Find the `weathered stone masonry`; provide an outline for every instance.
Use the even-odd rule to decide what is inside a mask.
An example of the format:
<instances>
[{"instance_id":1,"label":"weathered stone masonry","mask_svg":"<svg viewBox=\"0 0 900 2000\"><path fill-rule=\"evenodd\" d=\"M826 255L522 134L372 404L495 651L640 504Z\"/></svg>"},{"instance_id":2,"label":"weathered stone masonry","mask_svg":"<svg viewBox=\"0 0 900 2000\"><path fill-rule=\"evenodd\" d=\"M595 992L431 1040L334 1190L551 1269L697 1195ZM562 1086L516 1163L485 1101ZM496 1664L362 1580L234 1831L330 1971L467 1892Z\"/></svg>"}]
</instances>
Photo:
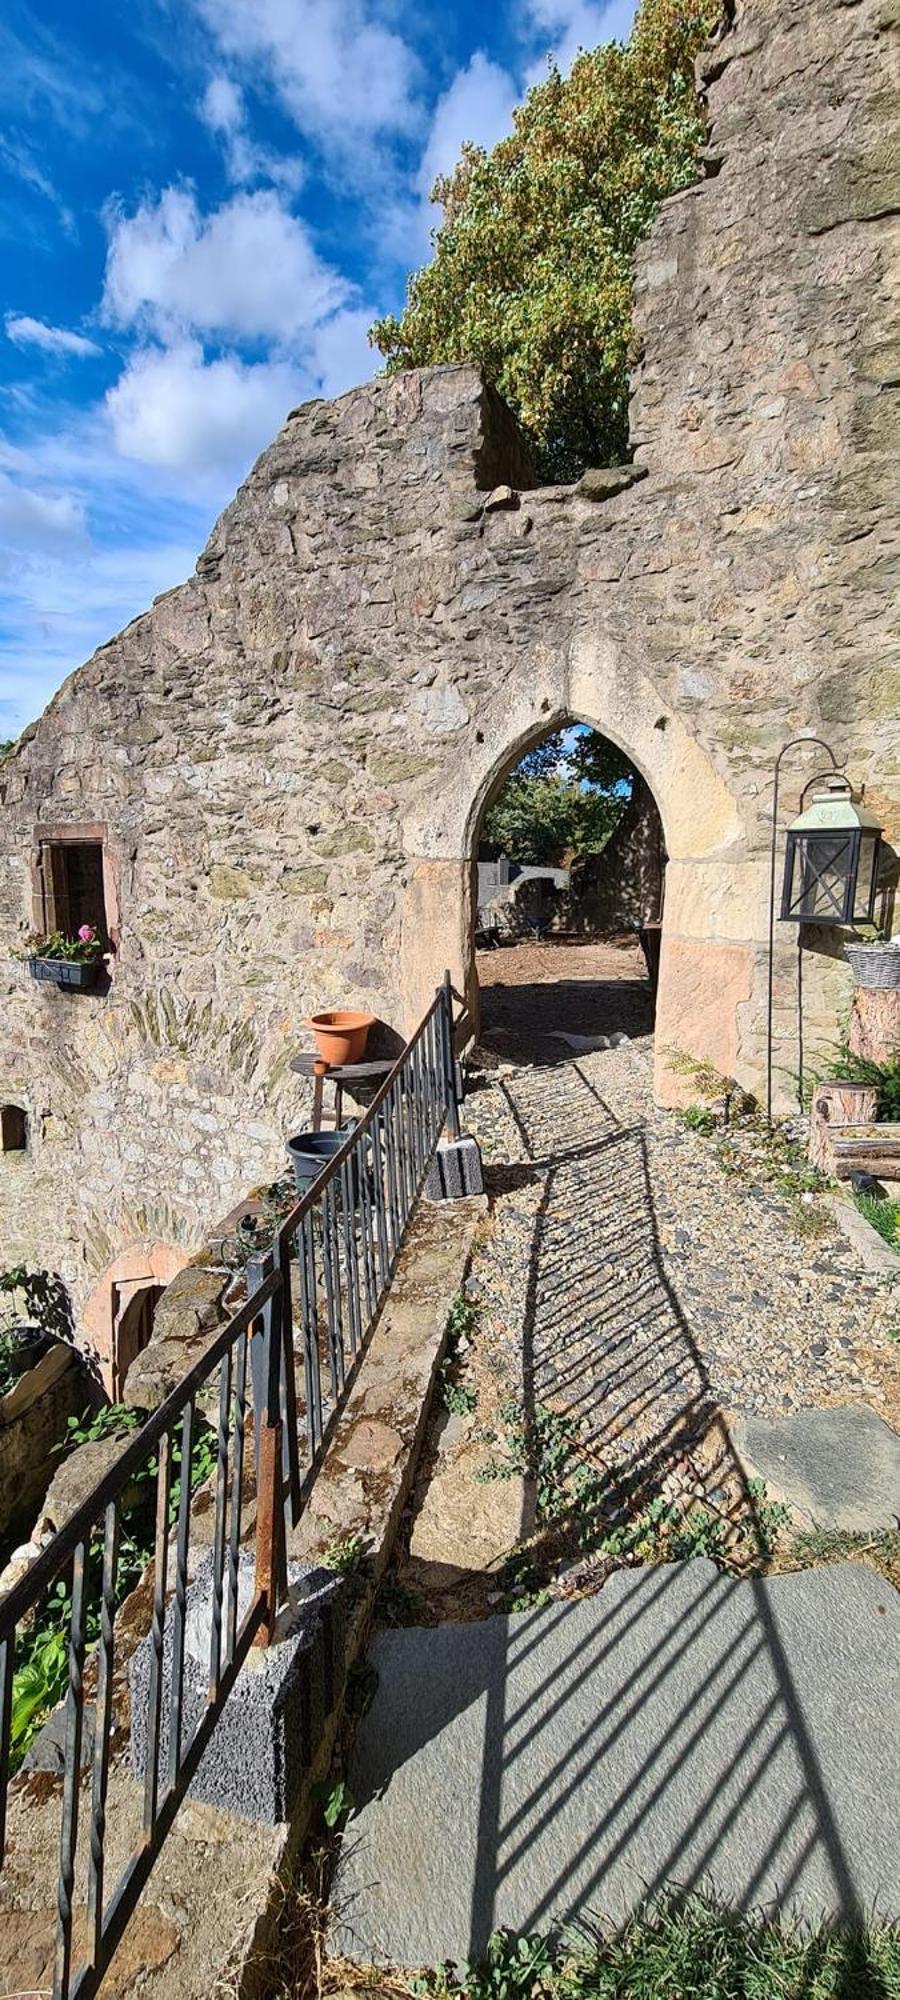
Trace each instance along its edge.
<instances>
[{"instance_id":1,"label":"weathered stone masonry","mask_svg":"<svg viewBox=\"0 0 900 2000\"><path fill-rule=\"evenodd\" d=\"M512 759L547 730L575 716L618 741L648 779L662 814L669 857L658 1035L758 1087L763 1069L768 815L774 753L798 729L828 736L892 834L900 831L900 663L894 644L897 332L896 0L749 0L704 64L711 118L707 179L665 206L638 263L637 311L643 349L632 413L640 480L601 500L590 477L577 488L532 490L512 421L467 367L413 373L295 411L216 526L195 572L73 675L2 770L0 1090L29 1110L30 1154L0 1161L2 1252L52 1263L82 1308L110 1264L143 1247L179 1261L251 1182L271 1176L302 1100L287 1066L311 1007L354 1000L400 1029L418 1015L446 963L471 994L470 877L479 813ZM108 995L81 997L34 985L12 957L31 921L30 859L37 825L103 824L119 902L119 941ZM832 1034L849 981L835 941L812 936L805 987L807 1044ZM779 1062L794 1065L794 935L779 945Z\"/></svg>"}]
</instances>

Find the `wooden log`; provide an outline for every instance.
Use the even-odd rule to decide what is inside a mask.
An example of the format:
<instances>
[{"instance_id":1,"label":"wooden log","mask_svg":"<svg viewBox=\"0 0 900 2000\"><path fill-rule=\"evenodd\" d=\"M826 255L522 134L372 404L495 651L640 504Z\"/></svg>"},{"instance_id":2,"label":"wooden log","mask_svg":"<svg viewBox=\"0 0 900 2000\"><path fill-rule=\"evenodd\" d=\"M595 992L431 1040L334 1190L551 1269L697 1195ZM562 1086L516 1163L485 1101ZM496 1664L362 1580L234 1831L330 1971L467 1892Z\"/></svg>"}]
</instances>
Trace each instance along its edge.
<instances>
[{"instance_id":1,"label":"wooden log","mask_svg":"<svg viewBox=\"0 0 900 2000\"><path fill-rule=\"evenodd\" d=\"M853 1003L849 1027L848 1040L851 1052L864 1059L883 1064L900 1055L900 988L873 989L854 986Z\"/></svg>"},{"instance_id":2,"label":"wooden log","mask_svg":"<svg viewBox=\"0 0 900 2000\"><path fill-rule=\"evenodd\" d=\"M848 1180L854 1172L864 1172L870 1174L877 1180L894 1182L900 1179L900 1150L896 1154L882 1157L873 1152L856 1157L840 1157L836 1159L833 1171L833 1177L839 1180Z\"/></svg>"},{"instance_id":3,"label":"wooden log","mask_svg":"<svg viewBox=\"0 0 900 2000\"><path fill-rule=\"evenodd\" d=\"M894 1180L900 1177L900 1123L877 1123L862 1127L845 1127L831 1130L830 1147L833 1163L832 1171L837 1179L848 1179L854 1171L865 1171L880 1179Z\"/></svg>"},{"instance_id":4,"label":"wooden log","mask_svg":"<svg viewBox=\"0 0 900 2000\"><path fill-rule=\"evenodd\" d=\"M816 1085L812 1101L809 1140L809 1159L820 1172L830 1175L834 1172L832 1142L833 1128L864 1125L875 1122L879 1092L874 1087L840 1080L827 1080Z\"/></svg>"}]
</instances>

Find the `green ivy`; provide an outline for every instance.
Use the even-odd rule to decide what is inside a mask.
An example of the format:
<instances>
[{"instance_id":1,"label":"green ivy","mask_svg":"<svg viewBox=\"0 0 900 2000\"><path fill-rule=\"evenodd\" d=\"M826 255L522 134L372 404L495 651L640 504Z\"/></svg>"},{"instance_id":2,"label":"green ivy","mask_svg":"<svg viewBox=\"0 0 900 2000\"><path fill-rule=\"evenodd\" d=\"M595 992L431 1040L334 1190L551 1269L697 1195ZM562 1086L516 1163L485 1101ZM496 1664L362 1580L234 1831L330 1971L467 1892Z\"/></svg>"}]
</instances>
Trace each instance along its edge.
<instances>
[{"instance_id":1,"label":"green ivy","mask_svg":"<svg viewBox=\"0 0 900 2000\"><path fill-rule=\"evenodd\" d=\"M597 1466L585 1453L575 1419L538 1405L530 1421L516 1398L508 1398L499 1406L496 1425L479 1433L482 1440L502 1447L475 1477L483 1481L523 1476L534 1482L537 1528L575 1544L583 1552L621 1564L664 1562L704 1555L722 1569L742 1574L768 1567L790 1515L782 1505L768 1501L763 1481L747 1481L744 1506L735 1520L694 1501L669 1500L657 1491L648 1498L643 1475ZM551 1574L534 1549L514 1552L503 1578L509 1609L521 1609L537 1601Z\"/></svg>"},{"instance_id":2,"label":"green ivy","mask_svg":"<svg viewBox=\"0 0 900 2000\"><path fill-rule=\"evenodd\" d=\"M68 1585L61 1578L50 1588L30 1630L19 1637L12 1693L11 1769L16 1770L46 1720L66 1692L72 1599ZM155 1538L154 1507L158 1459L155 1453L138 1469L130 1485L127 1503L121 1506L114 1604L117 1609L139 1581L153 1554ZM69 1419L66 1446L76 1446L102 1438L128 1435L140 1427L141 1415L123 1405L109 1405L100 1410ZM103 1559L103 1538L95 1533L88 1546L85 1576L85 1632L87 1648L96 1643L100 1628L100 1593ZM196 1419L191 1455L190 1482L192 1492L209 1479L216 1466L216 1433L203 1419ZM181 1495L182 1455L180 1434L174 1435L171 1446L170 1527L177 1518Z\"/></svg>"}]
</instances>

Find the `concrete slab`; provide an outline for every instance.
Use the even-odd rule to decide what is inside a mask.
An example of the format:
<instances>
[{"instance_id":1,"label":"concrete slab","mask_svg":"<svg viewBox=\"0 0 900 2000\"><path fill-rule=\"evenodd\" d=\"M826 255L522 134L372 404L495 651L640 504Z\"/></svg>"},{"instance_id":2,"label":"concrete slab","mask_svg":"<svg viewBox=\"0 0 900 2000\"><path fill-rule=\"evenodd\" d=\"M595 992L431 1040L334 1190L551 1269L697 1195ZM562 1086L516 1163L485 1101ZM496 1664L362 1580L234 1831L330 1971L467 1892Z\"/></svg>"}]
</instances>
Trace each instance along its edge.
<instances>
[{"instance_id":1,"label":"concrete slab","mask_svg":"<svg viewBox=\"0 0 900 2000\"><path fill-rule=\"evenodd\" d=\"M866 1534L896 1527L900 1518L900 1437L866 1404L851 1405L804 1410L793 1416L774 1420L758 1417L742 1419L733 1428L733 1442L746 1471L764 1479L770 1496L782 1500L811 1526Z\"/></svg>"},{"instance_id":2,"label":"concrete slab","mask_svg":"<svg viewBox=\"0 0 900 2000\"><path fill-rule=\"evenodd\" d=\"M383 1633L372 1650L380 1687L359 1736L349 1780L359 1807L348 1823L335 1892L337 1949L361 1961L424 1965L481 1953L494 1927L529 1931L591 1912L617 1919L666 1883L712 1888L740 1909L776 1903L816 1918L878 1904L881 1916L900 1916L900 1746L896 1726L900 1694L900 1596L874 1573L852 1564L762 1580L738 1581L700 1561L618 1573L595 1598L481 1622Z\"/></svg>"}]
</instances>

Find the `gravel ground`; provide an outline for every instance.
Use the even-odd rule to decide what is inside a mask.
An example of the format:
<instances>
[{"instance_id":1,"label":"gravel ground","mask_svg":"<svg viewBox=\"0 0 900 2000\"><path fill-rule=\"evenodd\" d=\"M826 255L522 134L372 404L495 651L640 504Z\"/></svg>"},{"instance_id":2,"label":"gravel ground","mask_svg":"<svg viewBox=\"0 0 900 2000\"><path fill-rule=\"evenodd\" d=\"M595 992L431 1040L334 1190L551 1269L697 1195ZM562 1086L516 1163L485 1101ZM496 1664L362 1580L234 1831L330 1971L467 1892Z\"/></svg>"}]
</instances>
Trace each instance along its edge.
<instances>
[{"instance_id":1,"label":"gravel ground","mask_svg":"<svg viewBox=\"0 0 900 2000\"><path fill-rule=\"evenodd\" d=\"M494 1227L472 1267L487 1336L521 1357L522 1376L536 1398L579 1412L597 1439L631 1441L673 1421L690 1422L702 1405L721 1405L726 1412L778 1414L814 1404L865 1399L886 1415L899 1410L897 1348L889 1336L900 1319L900 1259L897 1280L866 1272L846 1240L822 1216L822 1234L811 1239L797 1233L797 1200L722 1169L713 1143L653 1106L647 1043L592 1053L553 1067L504 1066L485 1073L466 1103L466 1123L480 1138L490 1171Z\"/></svg>"},{"instance_id":2,"label":"gravel ground","mask_svg":"<svg viewBox=\"0 0 900 2000\"><path fill-rule=\"evenodd\" d=\"M470 1075L463 1120L482 1144L492 1214L474 1253L466 1294L478 1307L479 1327L456 1373L478 1393L477 1409L466 1418L438 1416L413 1508L443 1509L434 1485L450 1479L457 1454L469 1453L504 1393L514 1393L527 1410L546 1404L577 1419L588 1450L606 1464L626 1464L658 1481L696 1461L696 1449L740 1414L780 1415L813 1405L866 1401L900 1429L900 1345L890 1336L900 1325L900 1258L896 1278L868 1272L824 1208L772 1187L747 1135L740 1175L724 1170L715 1140L696 1133L653 1104L647 993L638 980L638 949L631 943L604 947L531 946L486 954L480 968L484 1008L481 1047ZM581 1034L620 1032L629 1017L638 1037L616 1047L575 1056L546 1032L551 1024ZM455 1488L447 1483L448 1518L460 1510ZM718 1447L714 1477L725 1477Z\"/></svg>"}]
</instances>

